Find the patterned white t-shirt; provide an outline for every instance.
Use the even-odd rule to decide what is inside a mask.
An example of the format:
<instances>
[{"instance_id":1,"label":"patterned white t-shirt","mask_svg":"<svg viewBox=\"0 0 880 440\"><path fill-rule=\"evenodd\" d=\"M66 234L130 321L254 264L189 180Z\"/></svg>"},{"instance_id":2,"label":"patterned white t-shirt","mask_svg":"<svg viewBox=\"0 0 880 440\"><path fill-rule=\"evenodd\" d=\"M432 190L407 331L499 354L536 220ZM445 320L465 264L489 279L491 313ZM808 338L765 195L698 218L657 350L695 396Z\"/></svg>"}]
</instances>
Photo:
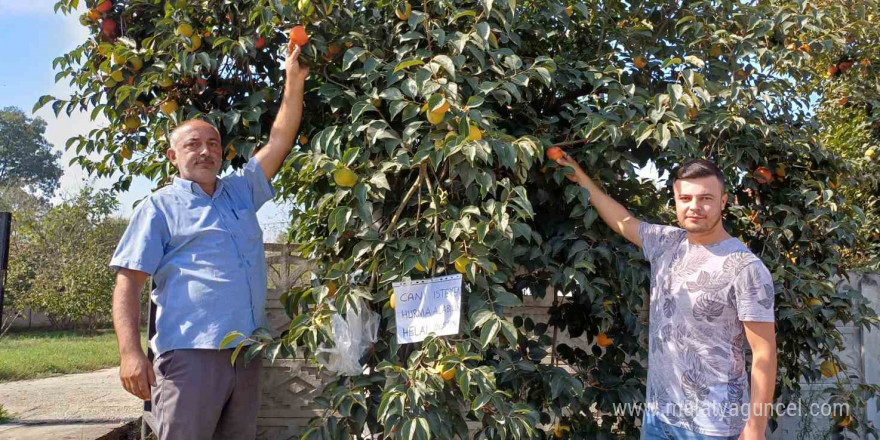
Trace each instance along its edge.
<instances>
[{"instance_id":1,"label":"patterned white t-shirt","mask_svg":"<svg viewBox=\"0 0 880 440\"><path fill-rule=\"evenodd\" d=\"M749 386L744 353L745 336L742 321L774 322L774 290L772 277L765 265L739 239L731 238L706 246L689 243L685 230L675 227L644 223L638 227L644 254L651 264L651 279L648 376L645 407L664 422L706 435L721 436L739 436L748 418Z\"/></svg>"}]
</instances>

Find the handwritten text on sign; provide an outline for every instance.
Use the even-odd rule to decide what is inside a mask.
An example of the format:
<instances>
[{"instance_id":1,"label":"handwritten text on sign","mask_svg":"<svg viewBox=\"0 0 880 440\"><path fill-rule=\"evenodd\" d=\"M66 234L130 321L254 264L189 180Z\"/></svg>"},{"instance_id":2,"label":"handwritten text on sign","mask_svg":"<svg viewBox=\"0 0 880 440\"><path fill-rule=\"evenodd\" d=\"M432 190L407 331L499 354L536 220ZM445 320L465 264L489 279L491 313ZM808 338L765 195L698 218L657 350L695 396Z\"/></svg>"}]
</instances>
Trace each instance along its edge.
<instances>
[{"instance_id":1,"label":"handwritten text on sign","mask_svg":"<svg viewBox=\"0 0 880 440\"><path fill-rule=\"evenodd\" d=\"M458 334L459 328L461 305L461 285L462 275L457 275L394 283L393 288L396 299L395 309L396 313L397 339L399 344L412 343L422 341L431 333L437 336Z\"/></svg>"}]
</instances>

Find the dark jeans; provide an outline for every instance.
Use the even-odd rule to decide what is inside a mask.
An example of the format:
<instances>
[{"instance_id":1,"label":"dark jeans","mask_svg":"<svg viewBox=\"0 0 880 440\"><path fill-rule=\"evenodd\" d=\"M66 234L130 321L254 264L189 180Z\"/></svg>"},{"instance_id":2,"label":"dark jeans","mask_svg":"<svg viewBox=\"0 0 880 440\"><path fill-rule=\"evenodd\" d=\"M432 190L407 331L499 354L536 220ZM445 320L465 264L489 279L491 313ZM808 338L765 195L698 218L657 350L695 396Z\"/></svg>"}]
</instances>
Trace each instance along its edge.
<instances>
[{"instance_id":1,"label":"dark jeans","mask_svg":"<svg viewBox=\"0 0 880 440\"><path fill-rule=\"evenodd\" d=\"M679 427L664 423L649 411L643 411L641 440L737 440L739 435L729 437L705 435Z\"/></svg>"}]
</instances>

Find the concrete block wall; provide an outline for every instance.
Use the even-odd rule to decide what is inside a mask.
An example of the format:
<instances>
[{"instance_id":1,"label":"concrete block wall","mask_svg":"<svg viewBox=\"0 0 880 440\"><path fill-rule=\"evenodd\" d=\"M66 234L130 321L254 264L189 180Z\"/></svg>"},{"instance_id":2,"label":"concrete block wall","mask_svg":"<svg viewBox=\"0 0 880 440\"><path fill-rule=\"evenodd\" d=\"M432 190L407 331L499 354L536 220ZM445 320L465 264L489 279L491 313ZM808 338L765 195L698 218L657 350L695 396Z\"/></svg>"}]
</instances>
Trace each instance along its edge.
<instances>
[{"instance_id":1,"label":"concrete block wall","mask_svg":"<svg viewBox=\"0 0 880 440\"><path fill-rule=\"evenodd\" d=\"M844 374L857 376L853 383L880 384L880 330L874 329L870 331L851 326L840 326L839 329L844 341L845 349L840 355L841 360L847 365L847 370ZM803 416L799 417L784 416L779 418L779 427L770 438L776 440L799 439L808 440L828 438L824 435L832 422L830 417L821 413L814 416L811 409L813 404L820 405L828 402L827 396L823 391L837 381L835 377L818 383L800 383L804 391ZM861 292L875 312L880 310L880 275L876 274L852 275L850 280L837 280L838 289L847 286ZM877 399L873 399L869 404L863 416L876 427L880 428L880 412ZM866 440L865 433L846 433L841 439Z\"/></svg>"}]
</instances>

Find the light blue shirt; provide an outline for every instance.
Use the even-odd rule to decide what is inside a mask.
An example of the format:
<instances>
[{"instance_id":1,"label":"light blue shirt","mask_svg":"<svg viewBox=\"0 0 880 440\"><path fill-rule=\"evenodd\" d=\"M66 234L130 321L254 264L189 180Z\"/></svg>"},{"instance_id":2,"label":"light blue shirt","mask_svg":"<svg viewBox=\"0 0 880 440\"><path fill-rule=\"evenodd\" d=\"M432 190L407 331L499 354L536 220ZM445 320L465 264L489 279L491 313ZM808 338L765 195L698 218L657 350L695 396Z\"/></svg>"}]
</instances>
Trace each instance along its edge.
<instances>
[{"instance_id":1,"label":"light blue shirt","mask_svg":"<svg viewBox=\"0 0 880 440\"><path fill-rule=\"evenodd\" d=\"M238 331L249 336L257 327L268 327L265 312L267 283L265 257L261 230L256 217L257 210L274 196L274 191L256 159L252 157L244 168L218 180L213 197L207 195L197 183L176 177L172 184L153 193L138 206L110 262L112 269L127 268L152 274L151 300L157 304L156 335L149 341L156 355L175 349L218 349L221 341L229 332Z\"/></svg>"}]
</instances>

